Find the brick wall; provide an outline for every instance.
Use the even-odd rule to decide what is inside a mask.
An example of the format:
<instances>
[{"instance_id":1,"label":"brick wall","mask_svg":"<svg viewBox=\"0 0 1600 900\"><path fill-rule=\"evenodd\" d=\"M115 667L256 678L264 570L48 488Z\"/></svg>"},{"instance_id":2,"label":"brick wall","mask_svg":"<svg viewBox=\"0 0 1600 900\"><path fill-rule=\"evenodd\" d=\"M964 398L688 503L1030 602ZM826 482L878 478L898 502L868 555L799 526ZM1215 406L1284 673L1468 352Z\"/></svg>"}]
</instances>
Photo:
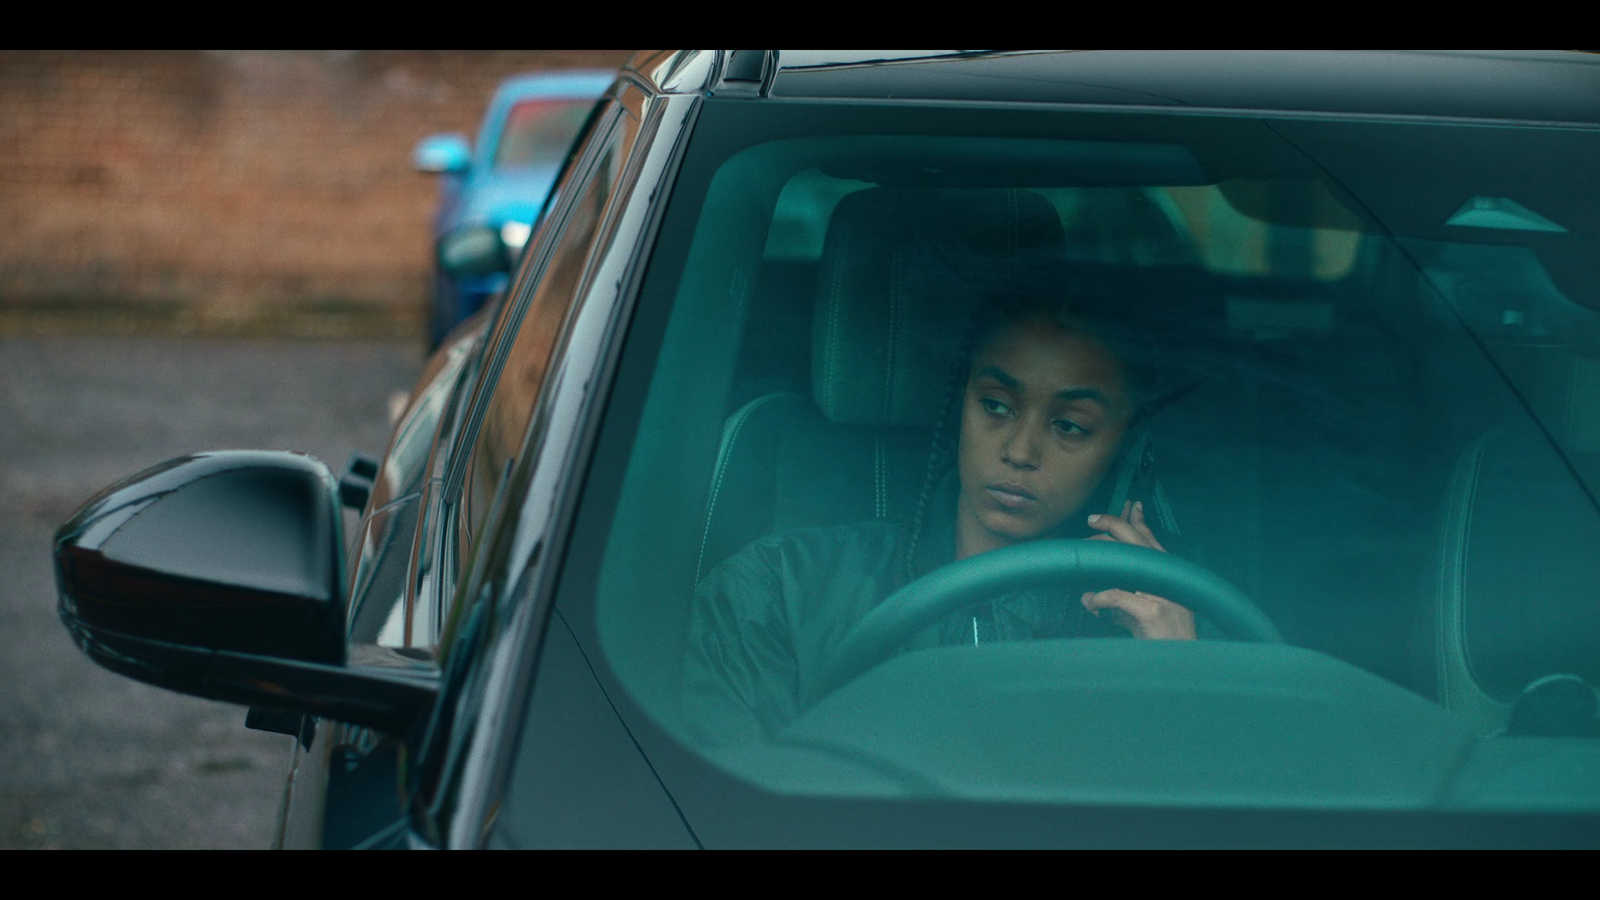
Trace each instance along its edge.
<instances>
[{"instance_id":1,"label":"brick wall","mask_svg":"<svg viewBox=\"0 0 1600 900\"><path fill-rule=\"evenodd\" d=\"M436 193L433 178L411 170L410 153L417 139L437 131L474 133L496 82L515 72L577 65L616 67L630 51L2 51L0 59L0 304L176 304L226 311L289 303L421 305L427 293L430 251L428 224Z\"/></svg>"}]
</instances>

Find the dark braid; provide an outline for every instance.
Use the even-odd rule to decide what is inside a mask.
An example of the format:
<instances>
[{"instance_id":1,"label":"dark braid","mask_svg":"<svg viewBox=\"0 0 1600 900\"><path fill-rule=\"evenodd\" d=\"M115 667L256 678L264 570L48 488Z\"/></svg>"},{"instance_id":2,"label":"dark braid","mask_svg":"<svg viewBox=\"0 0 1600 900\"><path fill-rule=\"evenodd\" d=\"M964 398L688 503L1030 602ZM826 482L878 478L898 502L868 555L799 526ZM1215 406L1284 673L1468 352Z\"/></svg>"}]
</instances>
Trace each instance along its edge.
<instances>
[{"instance_id":1,"label":"dark braid","mask_svg":"<svg viewBox=\"0 0 1600 900\"><path fill-rule=\"evenodd\" d=\"M952 363L940 409L940 414L930 441L922 486L909 523L904 555L901 561L902 583L908 583L918 577L917 565L921 541L932 497L950 461L950 430L959 420L968 374L968 363L975 348L977 337L977 317L972 317L968 323L957 359Z\"/></svg>"}]
</instances>

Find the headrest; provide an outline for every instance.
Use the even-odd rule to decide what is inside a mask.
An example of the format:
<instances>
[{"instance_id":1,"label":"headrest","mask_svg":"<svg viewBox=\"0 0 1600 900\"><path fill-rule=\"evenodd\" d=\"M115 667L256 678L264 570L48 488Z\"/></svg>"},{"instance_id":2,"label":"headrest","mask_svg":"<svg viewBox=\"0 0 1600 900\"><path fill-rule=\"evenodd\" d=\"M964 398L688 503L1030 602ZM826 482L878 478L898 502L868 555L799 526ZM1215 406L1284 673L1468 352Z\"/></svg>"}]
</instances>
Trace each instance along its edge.
<instances>
[{"instance_id":1,"label":"headrest","mask_svg":"<svg viewBox=\"0 0 1600 900\"><path fill-rule=\"evenodd\" d=\"M1043 257L1060 256L1065 242L1061 222L1053 206L1041 195L1024 190L874 189L847 195L834 210L823 248L813 324L812 390L815 402L828 419L839 424L885 427L931 427L937 419L966 323L982 291L1019 267Z\"/></svg>"}]
</instances>

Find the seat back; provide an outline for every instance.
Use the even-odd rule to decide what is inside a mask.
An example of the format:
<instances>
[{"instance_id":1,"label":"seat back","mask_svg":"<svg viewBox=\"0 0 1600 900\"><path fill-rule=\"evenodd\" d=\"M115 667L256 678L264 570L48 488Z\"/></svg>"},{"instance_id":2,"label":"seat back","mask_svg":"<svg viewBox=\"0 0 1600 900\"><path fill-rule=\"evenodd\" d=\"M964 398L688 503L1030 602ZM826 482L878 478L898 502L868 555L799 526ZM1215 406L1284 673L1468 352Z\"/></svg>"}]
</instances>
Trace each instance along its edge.
<instances>
[{"instance_id":1,"label":"seat back","mask_svg":"<svg viewBox=\"0 0 1600 900\"><path fill-rule=\"evenodd\" d=\"M1063 238L1059 216L1043 196L1022 190L875 189L846 195L832 214L818 270L812 319L810 397L784 391L759 396L737 409L727 420L714 474L699 563L699 576L753 540L782 529L904 517L915 503L925 480L932 431L953 387L963 334L980 290L1034 259L1060 255Z\"/></svg>"},{"instance_id":2,"label":"seat back","mask_svg":"<svg viewBox=\"0 0 1600 900\"><path fill-rule=\"evenodd\" d=\"M1425 593L1423 679L1446 707L1472 717L1484 733L1505 727L1512 704L1524 688L1546 675L1573 674L1600 685L1600 606L1593 593L1600 580L1600 514L1584 481L1594 484L1594 473L1584 471L1600 450L1600 429L1594 428L1594 410L1600 402L1600 364L1560 348L1517 348L1505 360L1513 365L1532 364L1551 377L1533 381L1529 400L1549 432L1549 438L1530 427L1520 431L1501 429L1482 435L1461 454L1448 489L1441 518L1436 577Z\"/></svg>"}]
</instances>

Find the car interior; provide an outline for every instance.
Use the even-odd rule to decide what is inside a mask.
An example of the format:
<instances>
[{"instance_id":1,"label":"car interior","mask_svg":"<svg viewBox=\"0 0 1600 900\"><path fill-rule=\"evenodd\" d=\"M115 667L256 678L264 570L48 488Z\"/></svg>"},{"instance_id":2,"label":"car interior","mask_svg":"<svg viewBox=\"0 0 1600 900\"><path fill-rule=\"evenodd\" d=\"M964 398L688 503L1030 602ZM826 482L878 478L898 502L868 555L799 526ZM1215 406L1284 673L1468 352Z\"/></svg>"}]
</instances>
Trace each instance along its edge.
<instances>
[{"instance_id":1,"label":"car interior","mask_svg":"<svg viewBox=\"0 0 1600 900\"><path fill-rule=\"evenodd\" d=\"M963 322L975 300L971 287L1030 254L1069 253L1058 209L1038 192L1023 190L935 190L871 188L847 195L832 211L822 251L814 263L785 259L763 263L749 314L717 467L698 568L699 575L758 537L793 528L873 519L904 520L923 486L932 430L948 395ZM1301 643L1335 652L1399 681L1410 676L1403 649L1412 614L1407 597L1426 553L1422 520L1402 523L1413 531L1395 546L1375 547L1362 559L1332 541L1324 558L1301 540L1307 532L1353 530L1350 522L1385 516L1383 507L1413 490L1438 490L1442 486L1391 484L1396 468L1350 434L1389 433L1394 451L1443 452L1422 446L1398 403L1362 404L1323 393L1323 384L1349 386L1351 394L1414 394L1416 374L1403 354L1386 354L1387 335L1338 328L1327 310L1341 300L1323 285L1290 285L1315 291L1312 299L1273 296L1265 284L1245 300L1195 266L1122 266L1082 262L1141 298L1183 297L1168 319L1185 335L1215 342L1227 366L1211 365L1199 385L1152 419L1150 452L1130 463L1146 470L1137 489L1176 536L1259 598L1293 598L1268 612ZM1364 452L1365 479L1334 490L1315 473L1350 466L1353 449ZM1294 303L1320 306L1324 317L1299 328L1282 309ZM1227 458L1202 461L1183 450L1195 444L1227 448ZM1336 583L1330 576L1341 570L1366 573L1364 584ZM1084 256L1104 258L1104 239L1080 243ZM1233 488L1227 499L1205 495L1218 482ZM1292 506L1300 523L1271 524ZM1211 531L1232 535L1227 541L1204 539Z\"/></svg>"},{"instance_id":2,"label":"car interior","mask_svg":"<svg viewBox=\"0 0 1600 900\"><path fill-rule=\"evenodd\" d=\"M1237 586L1278 626L1286 642L1378 676L1394 697L1362 681L1357 703L1393 707L1397 719L1427 719L1398 694L1442 705L1472 734L1505 732L1520 696L1549 676L1600 677L1590 637L1600 633L1600 614L1587 599L1593 566L1581 551L1600 531L1584 461L1600 458L1596 350L1548 330L1541 308L1579 309L1543 279L1508 276L1503 266L1470 278L1476 246L1401 241L1371 226L1316 184L1260 182L1052 185L931 187L823 165L756 192L739 242L761 262L730 276L741 311L732 323L697 325L698 382L652 387L652 396L722 395L715 446L682 441L653 461L636 456L622 492L636 502L695 507L692 539L652 535L651 591L608 561L600 590L629 608L600 609L601 640L619 673L663 710L672 708L691 584L755 539L799 527L907 518L926 482L931 435L950 394L975 289L1036 258L1064 259L1160 309L1156 320L1188 347L1177 365L1183 388L1147 422L1144 445L1116 471L1129 499L1144 499L1183 554ZM666 473L702 465L703 492L661 486ZM1294 206L1281 194L1323 211L1272 218L1261 210ZM607 553L646 542L622 523ZM680 577L682 594L664 602L662 587ZM1546 728L1582 731L1582 716ZM691 556L693 577L669 556ZM679 298L706 291L686 280ZM687 435L692 416L671 419Z\"/></svg>"}]
</instances>

